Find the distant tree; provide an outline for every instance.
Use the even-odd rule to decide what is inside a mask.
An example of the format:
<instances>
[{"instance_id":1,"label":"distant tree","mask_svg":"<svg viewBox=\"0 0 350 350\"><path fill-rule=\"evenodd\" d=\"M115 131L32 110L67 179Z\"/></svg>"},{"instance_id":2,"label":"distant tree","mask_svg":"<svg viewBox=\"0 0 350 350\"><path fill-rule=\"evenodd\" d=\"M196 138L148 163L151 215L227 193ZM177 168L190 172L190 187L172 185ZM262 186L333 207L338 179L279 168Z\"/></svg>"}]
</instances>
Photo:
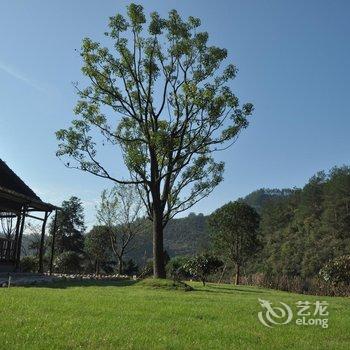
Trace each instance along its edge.
<instances>
[{"instance_id":1,"label":"distant tree","mask_svg":"<svg viewBox=\"0 0 350 350\"><path fill-rule=\"evenodd\" d=\"M142 201L134 186L127 185L115 185L110 191L106 190L102 191L101 200L97 208L97 219L100 225L105 227L110 240L111 248L118 262L118 271L121 275L123 272L123 262L124 256L134 248L133 244L136 236L142 232L145 228L145 221L141 219L142 211Z\"/></svg>"},{"instance_id":2,"label":"distant tree","mask_svg":"<svg viewBox=\"0 0 350 350\"><path fill-rule=\"evenodd\" d=\"M249 103L240 106L238 99L231 89L230 82L236 77L237 69L232 63L223 68L223 63L227 56L227 50L208 44L208 33L200 31L200 19L191 17L184 21L176 10L171 10L167 18L161 18L157 12L151 13L147 26L142 6L131 3L127 9L127 20L120 13L110 18L109 31L105 35L112 40L113 51L87 38L83 40L81 55L84 62L82 71L91 84L82 90L77 86L80 99L74 112L80 117L72 121L72 126L56 133L59 143L58 157L67 156L66 166L84 171L120 184L135 184L142 192L149 219L153 221L153 233L154 277L165 278L165 267L163 257L163 231L169 220L177 214L186 210L205 197L223 180L224 162L215 162L213 153L227 148L234 143L242 130L248 126L248 118L254 107ZM99 156L104 145L120 148L130 175L126 180L113 173L118 167L118 157L110 166Z\"/></svg>"},{"instance_id":3,"label":"distant tree","mask_svg":"<svg viewBox=\"0 0 350 350\"><path fill-rule=\"evenodd\" d=\"M84 242L84 235L85 230L84 211L82 203L80 199L74 196L67 200L62 202L61 208L58 212L57 217L57 223L56 238L55 247L57 252L60 253L67 251L73 251L79 253L83 252ZM51 235L53 230L53 221L50 225L50 229Z\"/></svg>"},{"instance_id":4,"label":"distant tree","mask_svg":"<svg viewBox=\"0 0 350 350\"><path fill-rule=\"evenodd\" d=\"M258 231L260 218L255 209L244 203L240 202L230 202L217 210L209 217L209 222L212 232L211 236L213 240L214 245L226 259L230 260L236 265L236 273L235 284L239 284L240 278L240 269L244 262L256 252L259 245Z\"/></svg>"},{"instance_id":5,"label":"distant tree","mask_svg":"<svg viewBox=\"0 0 350 350\"><path fill-rule=\"evenodd\" d=\"M0 212L0 231L7 239L11 239L14 237L16 226L16 217L12 217L9 212Z\"/></svg>"},{"instance_id":6,"label":"distant tree","mask_svg":"<svg viewBox=\"0 0 350 350\"><path fill-rule=\"evenodd\" d=\"M24 256L21 260L20 264L21 272L29 272L33 273L38 271L39 263L39 261L38 256Z\"/></svg>"},{"instance_id":7,"label":"distant tree","mask_svg":"<svg viewBox=\"0 0 350 350\"><path fill-rule=\"evenodd\" d=\"M137 275L139 272L139 267L135 262L133 259L129 259L124 265L124 272L125 274L130 276L133 275Z\"/></svg>"},{"instance_id":8,"label":"distant tree","mask_svg":"<svg viewBox=\"0 0 350 350\"><path fill-rule=\"evenodd\" d=\"M350 167L344 166L331 169L328 173L320 172L311 177L307 184L301 189L295 189L286 197L274 198L265 204L261 212L261 234L265 243L262 251L259 255L258 263L255 267L249 262L250 270L260 271L277 276L284 275L288 277L299 276L303 278L315 277L328 261L349 253L350 239Z\"/></svg>"},{"instance_id":9,"label":"distant tree","mask_svg":"<svg viewBox=\"0 0 350 350\"><path fill-rule=\"evenodd\" d=\"M25 231L27 232L29 242L28 243L28 247L29 249L35 257L39 257L40 251L41 241L42 229L40 225L36 225L31 222L27 223ZM47 249L48 243L47 237L45 237L44 242L43 251L44 255Z\"/></svg>"},{"instance_id":10,"label":"distant tree","mask_svg":"<svg viewBox=\"0 0 350 350\"><path fill-rule=\"evenodd\" d=\"M341 283L350 284L350 255L344 255L330 261L321 269L319 273L322 278L328 282L335 284Z\"/></svg>"},{"instance_id":11,"label":"distant tree","mask_svg":"<svg viewBox=\"0 0 350 350\"><path fill-rule=\"evenodd\" d=\"M203 284L205 286L209 275L213 273L219 269L223 264L221 260L214 256L209 254L201 254L203 255L198 255L192 258L189 258L183 266L184 270L189 274L199 279Z\"/></svg>"},{"instance_id":12,"label":"distant tree","mask_svg":"<svg viewBox=\"0 0 350 350\"><path fill-rule=\"evenodd\" d=\"M57 272L66 273L77 273L81 271L81 268L82 258L77 252L71 251L65 251L55 257L54 263L54 267Z\"/></svg>"},{"instance_id":13,"label":"distant tree","mask_svg":"<svg viewBox=\"0 0 350 350\"><path fill-rule=\"evenodd\" d=\"M323 220L326 226L326 229L336 237L336 238L349 241L350 237L350 167L342 166L344 167L336 167L332 169L329 174L329 181L327 181L324 187L324 204L323 202L324 209Z\"/></svg>"},{"instance_id":14,"label":"distant tree","mask_svg":"<svg viewBox=\"0 0 350 350\"><path fill-rule=\"evenodd\" d=\"M86 234L84 242L84 249L90 258L94 261L95 273L99 274L100 270L101 264L105 263L109 258L111 254L111 244L109 234L107 229L103 226L95 226Z\"/></svg>"},{"instance_id":15,"label":"distant tree","mask_svg":"<svg viewBox=\"0 0 350 350\"><path fill-rule=\"evenodd\" d=\"M186 257L177 256L173 258L167 263L166 268L168 275L172 278L174 282L180 280L188 275L188 271L186 269L186 262L187 264L189 258L187 257Z\"/></svg>"},{"instance_id":16,"label":"distant tree","mask_svg":"<svg viewBox=\"0 0 350 350\"><path fill-rule=\"evenodd\" d=\"M17 223L16 217L12 217L9 212L0 212L0 235L2 235L6 238L10 240L14 238L16 230L16 221ZM6 256L10 256L10 245L8 245L7 248ZM23 250L23 245L22 248Z\"/></svg>"}]
</instances>

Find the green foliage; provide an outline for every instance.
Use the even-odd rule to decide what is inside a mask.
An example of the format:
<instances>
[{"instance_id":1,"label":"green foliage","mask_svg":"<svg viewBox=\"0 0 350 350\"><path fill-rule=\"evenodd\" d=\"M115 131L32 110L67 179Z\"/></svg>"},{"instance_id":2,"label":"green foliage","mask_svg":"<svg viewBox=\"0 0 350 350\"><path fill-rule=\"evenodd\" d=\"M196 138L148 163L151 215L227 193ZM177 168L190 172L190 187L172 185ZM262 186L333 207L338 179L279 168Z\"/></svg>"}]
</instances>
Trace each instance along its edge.
<instances>
[{"instance_id":1,"label":"green foliage","mask_svg":"<svg viewBox=\"0 0 350 350\"><path fill-rule=\"evenodd\" d=\"M20 266L22 272L30 272L35 273L38 271L39 265L39 261L37 256L26 256L21 259Z\"/></svg>"},{"instance_id":2,"label":"green foliage","mask_svg":"<svg viewBox=\"0 0 350 350\"><path fill-rule=\"evenodd\" d=\"M106 262L109 258L111 254L111 244L108 232L106 228L102 226L94 226L89 233L85 236L84 245L84 249L86 253L90 256L90 258L100 263Z\"/></svg>"},{"instance_id":3,"label":"green foliage","mask_svg":"<svg viewBox=\"0 0 350 350\"><path fill-rule=\"evenodd\" d=\"M317 275L321 268L330 260L348 254L350 245L350 167L333 168L328 174L320 172L313 176L303 189L295 189L287 196L282 196L269 201L263 207L261 213L261 228L264 244L264 248L258 260L249 266L249 271L262 271L272 275L300 276L304 278L309 278Z\"/></svg>"},{"instance_id":4,"label":"green foliage","mask_svg":"<svg viewBox=\"0 0 350 350\"><path fill-rule=\"evenodd\" d=\"M183 267L185 271L186 271L192 276L199 279L205 286L208 276L213 273L223 265L222 261L215 257L209 254L202 254L188 259L186 263L185 263Z\"/></svg>"},{"instance_id":5,"label":"green foliage","mask_svg":"<svg viewBox=\"0 0 350 350\"><path fill-rule=\"evenodd\" d=\"M209 224L212 232L211 235L214 245L224 258L240 265L244 263L247 259L255 254L260 244L258 233L260 218L255 209L244 203L236 201L238 202L231 202L216 210L209 218Z\"/></svg>"},{"instance_id":6,"label":"green foliage","mask_svg":"<svg viewBox=\"0 0 350 350\"><path fill-rule=\"evenodd\" d=\"M345 255L332 260L329 262L320 270L319 274L325 281L330 282L335 284L342 283L350 284L350 255Z\"/></svg>"},{"instance_id":7,"label":"green foliage","mask_svg":"<svg viewBox=\"0 0 350 350\"><path fill-rule=\"evenodd\" d=\"M267 203L271 201L276 200L279 198L283 198L292 194L293 190L289 189L270 189L264 188L252 192L248 195L243 198L238 199L238 201L243 202L253 207L260 215L263 208L263 207L267 205Z\"/></svg>"},{"instance_id":8,"label":"green foliage","mask_svg":"<svg viewBox=\"0 0 350 350\"><path fill-rule=\"evenodd\" d=\"M143 211L141 198L134 186L118 184L109 190L104 190L101 195L101 199L97 209L97 219L100 225L100 229L104 231L104 235L109 242L111 251L118 262L118 273L123 274L123 261L125 254L129 253L133 250L136 238L148 227L148 223L141 219Z\"/></svg>"},{"instance_id":9,"label":"green foliage","mask_svg":"<svg viewBox=\"0 0 350 350\"><path fill-rule=\"evenodd\" d=\"M169 276L170 277L175 281L179 281L184 278L188 277L188 272L186 267L188 262L189 257L185 257L177 256L171 259L170 259L166 266L166 269Z\"/></svg>"},{"instance_id":10,"label":"green foliage","mask_svg":"<svg viewBox=\"0 0 350 350\"><path fill-rule=\"evenodd\" d=\"M81 271L81 266L82 260L81 256L77 253L73 251L65 251L57 256L54 261L54 267L55 271L62 273L77 273Z\"/></svg>"},{"instance_id":11,"label":"green foliage","mask_svg":"<svg viewBox=\"0 0 350 350\"><path fill-rule=\"evenodd\" d=\"M127 276L137 275L139 272L139 267L135 262L133 259L129 259L124 265L124 274L129 275Z\"/></svg>"},{"instance_id":12,"label":"green foliage","mask_svg":"<svg viewBox=\"0 0 350 350\"><path fill-rule=\"evenodd\" d=\"M81 201L79 198L72 196L70 199L62 202L61 208L58 212L57 218L57 222L56 239L55 246L56 252L61 253L67 251L74 251L78 253L83 252L85 227L84 218L84 209ZM53 221L50 225L50 229L51 235L53 230Z\"/></svg>"},{"instance_id":13,"label":"green foliage","mask_svg":"<svg viewBox=\"0 0 350 350\"><path fill-rule=\"evenodd\" d=\"M200 30L200 19L191 17L184 21L176 10L171 10L165 19L154 11L148 19L144 14L143 7L132 3L127 8L127 17L118 14L110 18L109 29L105 34L110 41L107 47L89 38L83 40L81 51L83 63L82 72L88 79L89 85L85 88L76 87L80 98L74 111L77 117L72 122L71 126L56 133L59 143L58 156L64 158L66 166L84 171L120 184L134 184L143 195L143 202L146 207L149 218L159 222L154 226L156 230L162 231L170 219L177 214L186 210L211 193L223 179L224 163L215 161L213 153L233 144L242 130L249 126L248 118L254 109L251 103L240 105L238 98L230 88L232 80L236 77L237 69L233 64L224 65L228 54L226 49L209 45L209 34ZM120 149L130 177L125 179L113 175L119 165L112 161L110 168L102 162L105 144ZM164 265L162 259L162 243L159 238L155 242L155 266L160 275L164 276ZM120 150L116 150L114 159L118 159ZM156 237L163 237L159 231Z\"/></svg>"}]
</instances>

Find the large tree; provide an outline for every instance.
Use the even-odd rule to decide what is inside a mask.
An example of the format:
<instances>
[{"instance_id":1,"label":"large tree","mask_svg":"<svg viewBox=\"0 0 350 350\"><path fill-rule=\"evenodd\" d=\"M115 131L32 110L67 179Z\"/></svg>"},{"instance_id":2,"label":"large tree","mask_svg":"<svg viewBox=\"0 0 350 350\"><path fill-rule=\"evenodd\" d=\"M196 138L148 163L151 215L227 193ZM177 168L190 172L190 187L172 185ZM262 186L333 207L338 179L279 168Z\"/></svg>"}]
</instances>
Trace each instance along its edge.
<instances>
[{"instance_id":1,"label":"large tree","mask_svg":"<svg viewBox=\"0 0 350 350\"><path fill-rule=\"evenodd\" d=\"M239 284L240 278L240 271L241 267L246 260L254 255L260 245L259 233L258 233L260 218L255 209L244 203L236 201L237 202L231 202L216 210L209 218L209 224L211 228L214 245L223 257L234 263L236 268L236 273L235 284Z\"/></svg>"},{"instance_id":2,"label":"large tree","mask_svg":"<svg viewBox=\"0 0 350 350\"><path fill-rule=\"evenodd\" d=\"M210 193L221 182L225 164L214 161L213 152L225 149L234 143L241 130L248 126L247 118L253 110L252 104L248 103L240 107L238 99L229 86L229 82L236 77L237 69L232 63L222 67L228 50L209 45L207 32L200 31L200 19L191 17L184 21L175 9L170 11L167 18L161 18L157 12L151 13L147 24L142 5L130 4L127 9L127 19L120 14L110 17L109 31L104 34L111 40L108 48L86 37L83 41L81 55L83 62L82 72L89 80L87 88L77 87L80 98L75 109L77 117L69 128L56 132L60 142L57 154L60 158L66 156L65 163L67 167L75 168L121 184L135 184L140 191L150 219L153 223L153 238L154 276L164 278L165 274L163 255L163 230L170 219L180 212L185 211ZM130 177L122 178L113 172L119 167L117 153L114 162L106 162L106 157L101 157L103 145L119 146Z\"/></svg>"}]
</instances>

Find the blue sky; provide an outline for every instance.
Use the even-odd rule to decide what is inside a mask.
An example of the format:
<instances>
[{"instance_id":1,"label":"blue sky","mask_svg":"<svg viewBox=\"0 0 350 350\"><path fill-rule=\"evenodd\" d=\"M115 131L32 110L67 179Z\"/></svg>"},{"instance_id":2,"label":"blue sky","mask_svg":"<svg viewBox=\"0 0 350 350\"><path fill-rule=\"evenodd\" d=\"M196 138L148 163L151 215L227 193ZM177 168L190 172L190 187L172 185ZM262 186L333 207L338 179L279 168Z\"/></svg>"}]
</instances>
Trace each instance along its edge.
<instances>
[{"instance_id":1,"label":"blue sky","mask_svg":"<svg viewBox=\"0 0 350 350\"><path fill-rule=\"evenodd\" d=\"M261 187L286 187L301 186L316 172L336 165L349 164L350 144L350 120L349 115L350 87L350 1L285 1L279 0L234 1L182 1L138 1L145 6L146 14L157 9L163 16L174 7L184 16L194 15L202 19L203 29L210 33L211 43L228 49L230 60L239 67L239 75L231 86L241 100L254 102L255 112L250 125L233 147L217 156L226 162L225 180L210 197L198 204L191 211L208 213L228 201L235 199ZM89 0L32 1L1 0L0 7L0 155L44 200L57 204L72 195L81 197L85 206L89 225L94 223L94 207L102 189L111 186L108 182L77 171L66 169L55 156L57 144L54 134L56 130L69 125L76 97L72 82L82 80L80 57L75 50L80 48L82 38L88 36L95 40L105 40L103 34L106 29L108 17L118 12L124 12L127 1L95 1Z\"/></svg>"}]
</instances>

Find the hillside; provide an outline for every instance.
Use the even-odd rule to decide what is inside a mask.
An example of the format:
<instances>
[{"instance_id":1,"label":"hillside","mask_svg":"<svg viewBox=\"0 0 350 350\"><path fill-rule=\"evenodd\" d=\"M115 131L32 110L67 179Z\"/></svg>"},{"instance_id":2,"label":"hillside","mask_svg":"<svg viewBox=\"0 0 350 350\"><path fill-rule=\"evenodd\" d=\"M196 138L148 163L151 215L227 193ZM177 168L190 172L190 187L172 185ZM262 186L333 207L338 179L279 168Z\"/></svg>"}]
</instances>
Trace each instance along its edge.
<instances>
[{"instance_id":1,"label":"hillside","mask_svg":"<svg viewBox=\"0 0 350 350\"><path fill-rule=\"evenodd\" d=\"M184 218L174 219L169 222L164 233L164 245L165 249L170 256L181 255L191 255L196 253L208 245L208 237L209 235L206 223L206 215L190 213L187 217ZM147 260L152 258L152 237L151 232L146 232L139 237L135 243L135 247L133 251L129 253L128 258L133 258L137 263L142 265Z\"/></svg>"}]
</instances>

